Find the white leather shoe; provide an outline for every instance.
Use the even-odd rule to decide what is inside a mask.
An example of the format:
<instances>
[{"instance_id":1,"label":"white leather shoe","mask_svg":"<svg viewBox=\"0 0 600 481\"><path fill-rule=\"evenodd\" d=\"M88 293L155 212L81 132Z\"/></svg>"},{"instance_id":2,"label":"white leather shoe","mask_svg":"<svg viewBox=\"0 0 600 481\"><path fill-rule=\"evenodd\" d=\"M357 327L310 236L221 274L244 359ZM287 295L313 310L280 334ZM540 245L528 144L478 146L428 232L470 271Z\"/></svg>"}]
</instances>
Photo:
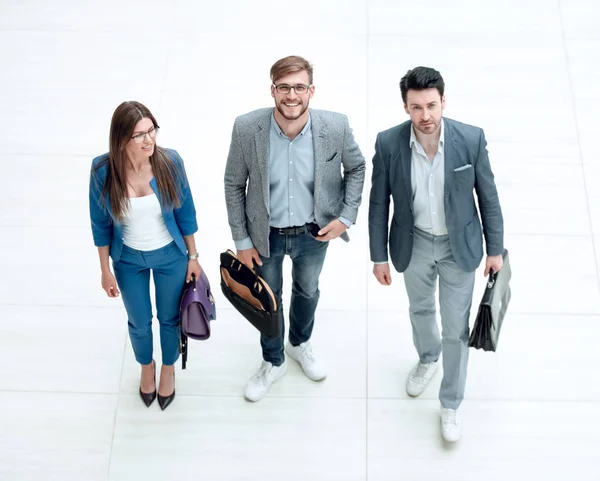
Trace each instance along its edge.
<instances>
[{"instance_id":1,"label":"white leather shoe","mask_svg":"<svg viewBox=\"0 0 600 481\"><path fill-rule=\"evenodd\" d=\"M450 442L455 442L459 440L461 436L462 424L459 414L457 410L448 409L441 407L441 423L442 435L445 441Z\"/></svg>"},{"instance_id":2,"label":"white leather shoe","mask_svg":"<svg viewBox=\"0 0 600 481\"><path fill-rule=\"evenodd\" d=\"M300 364L306 376L313 381L322 381L327 375L325 367L316 359L311 347L310 340L297 346L292 346L289 342L286 347L286 352L289 356Z\"/></svg>"},{"instance_id":3,"label":"white leather shoe","mask_svg":"<svg viewBox=\"0 0 600 481\"><path fill-rule=\"evenodd\" d=\"M440 359L437 360L437 361L425 364L418 362L410 372L406 384L406 390L408 395L412 397L416 397L422 394L428 385L436 371L438 367Z\"/></svg>"},{"instance_id":4,"label":"white leather shoe","mask_svg":"<svg viewBox=\"0 0 600 481\"><path fill-rule=\"evenodd\" d=\"M268 392L273 382L275 382L287 373L287 363L285 362L279 366L274 366L269 362L263 360L260 367L250 379L245 386L244 395L247 400L254 402L261 400Z\"/></svg>"}]
</instances>

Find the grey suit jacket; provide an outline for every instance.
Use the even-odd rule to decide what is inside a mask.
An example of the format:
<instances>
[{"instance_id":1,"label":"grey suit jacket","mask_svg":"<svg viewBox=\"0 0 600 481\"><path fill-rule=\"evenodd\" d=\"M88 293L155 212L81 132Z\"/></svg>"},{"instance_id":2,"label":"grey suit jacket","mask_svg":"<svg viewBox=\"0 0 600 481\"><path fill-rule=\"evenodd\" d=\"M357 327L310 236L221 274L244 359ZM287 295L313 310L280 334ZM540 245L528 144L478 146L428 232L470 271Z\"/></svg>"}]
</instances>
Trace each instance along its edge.
<instances>
[{"instance_id":1,"label":"grey suit jacket","mask_svg":"<svg viewBox=\"0 0 600 481\"><path fill-rule=\"evenodd\" d=\"M270 227L269 218L270 205L269 156L270 125L273 108L264 108L240 116L235 120L224 179L226 204L229 224L234 242L250 236L254 246L262 256L269 257L270 253L268 240ZM310 109L315 161L314 202L314 213L316 222L321 228L336 218L343 217L355 223L362 196L365 173L365 159L355 141L346 116L339 113ZM341 238L348 242L349 236L345 231Z\"/></svg>"},{"instance_id":2,"label":"grey suit jacket","mask_svg":"<svg viewBox=\"0 0 600 481\"><path fill-rule=\"evenodd\" d=\"M445 162L444 203L447 229L454 258L460 268L468 272L476 270L483 257L483 234L485 238L487 255L499 255L503 253L503 217L486 147L487 143L482 129L445 118L444 158ZM408 266L412 255L414 222L411 177L411 150L409 145L411 122L408 121L378 134L375 147L369 210L370 259L374 262L388 262L388 240L391 260L396 270L402 273ZM388 233L390 195L393 201L393 214ZM473 193L477 193L479 208L478 213ZM479 216L480 212L483 228Z\"/></svg>"}]
</instances>

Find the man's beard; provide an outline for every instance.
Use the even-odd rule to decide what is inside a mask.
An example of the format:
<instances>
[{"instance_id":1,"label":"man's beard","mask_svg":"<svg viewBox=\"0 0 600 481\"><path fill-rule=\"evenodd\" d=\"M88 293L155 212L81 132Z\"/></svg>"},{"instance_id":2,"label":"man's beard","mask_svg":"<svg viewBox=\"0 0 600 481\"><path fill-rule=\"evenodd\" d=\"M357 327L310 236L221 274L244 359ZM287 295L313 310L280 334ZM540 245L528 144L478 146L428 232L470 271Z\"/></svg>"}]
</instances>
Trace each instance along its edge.
<instances>
[{"instance_id":1,"label":"man's beard","mask_svg":"<svg viewBox=\"0 0 600 481\"><path fill-rule=\"evenodd\" d=\"M437 132L440 127L441 122L436 124L435 122L431 122L427 124L429 125L423 126L420 124L416 124L415 127L418 130L422 133L428 135L430 135L436 132Z\"/></svg>"},{"instance_id":2,"label":"man's beard","mask_svg":"<svg viewBox=\"0 0 600 481\"><path fill-rule=\"evenodd\" d=\"M292 117L291 117L287 114L284 111L283 102L281 102L277 104L277 109L282 116L287 120L294 121L292 120L296 120L299 118L305 113L308 108L308 103L302 103L302 108L299 114Z\"/></svg>"}]
</instances>

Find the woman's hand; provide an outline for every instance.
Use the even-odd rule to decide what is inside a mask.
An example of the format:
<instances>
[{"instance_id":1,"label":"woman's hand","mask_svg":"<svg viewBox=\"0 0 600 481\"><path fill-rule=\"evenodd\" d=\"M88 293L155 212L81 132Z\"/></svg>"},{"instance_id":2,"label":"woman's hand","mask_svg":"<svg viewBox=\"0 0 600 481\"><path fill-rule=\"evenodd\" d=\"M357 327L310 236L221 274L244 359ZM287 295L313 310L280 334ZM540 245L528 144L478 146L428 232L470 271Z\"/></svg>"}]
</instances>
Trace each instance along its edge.
<instances>
[{"instance_id":1,"label":"woman's hand","mask_svg":"<svg viewBox=\"0 0 600 481\"><path fill-rule=\"evenodd\" d=\"M109 297L118 297L120 293L118 289L116 280L113 274L109 271L102 271L101 282L102 287L105 291Z\"/></svg>"},{"instance_id":2,"label":"woman's hand","mask_svg":"<svg viewBox=\"0 0 600 481\"><path fill-rule=\"evenodd\" d=\"M186 278L186 282L190 282L192 279L192 275L194 276L196 280L199 279L201 271L201 267L197 259L193 259L188 261L188 265Z\"/></svg>"}]
</instances>

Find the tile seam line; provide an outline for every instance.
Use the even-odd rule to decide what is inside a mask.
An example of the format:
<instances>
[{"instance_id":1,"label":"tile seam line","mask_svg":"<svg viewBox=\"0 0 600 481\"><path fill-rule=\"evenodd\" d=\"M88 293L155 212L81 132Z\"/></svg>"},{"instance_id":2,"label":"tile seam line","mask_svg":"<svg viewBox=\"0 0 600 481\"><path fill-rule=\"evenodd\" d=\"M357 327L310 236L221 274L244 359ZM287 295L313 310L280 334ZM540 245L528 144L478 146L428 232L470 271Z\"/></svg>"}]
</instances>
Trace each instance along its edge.
<instances>
[{"instance_id":1,"label":"tile seam line","mask_svg":"<svg viewBox=\"0 0 600 481\"><path fill-rule=\"evenodd\" d=\"M568 40L565 31L563 20L562 0L557 0L557 5L559 16L560 27L562 43L564 54L564 58L567 69L567 74L573 117L577 138L577 149L583 181L584 188L586 195L586 202L589 228L591 233L592 241L592 248L596 277L596 284L597 290L600 294L600 260L598 254L598 250L596 246L594 231L594 226L591 213L590 192L586 178L582 148L581 143L581 134L578 116L577 115L578 112L575 97L573 79L567 43Z\"/></svg>"}]
</instances>

